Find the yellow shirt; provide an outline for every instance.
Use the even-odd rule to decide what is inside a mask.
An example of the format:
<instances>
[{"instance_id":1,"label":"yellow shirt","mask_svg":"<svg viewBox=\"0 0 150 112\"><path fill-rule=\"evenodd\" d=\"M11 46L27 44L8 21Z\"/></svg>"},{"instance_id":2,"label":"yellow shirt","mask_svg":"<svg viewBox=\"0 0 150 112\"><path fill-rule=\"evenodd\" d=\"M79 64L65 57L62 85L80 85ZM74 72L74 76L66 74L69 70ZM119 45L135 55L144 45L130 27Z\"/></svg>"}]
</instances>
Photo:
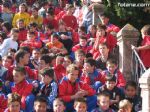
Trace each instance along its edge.
<instances>
[{"instance_id":1,"label":"yellow shirt","mask_svg":"<svg viewBox=\"0 0 150 112\"><path fill-rule=\"evenodd\" d=\"M25 12L23 13L18 12L18 13L15 14L12 22L13 27L17 27L16 24L18 23L16 23L18 19L23 19L26 27L27 25L28 27L30 16L29 14Z\"/></svg>"},{"instance_id":2,"label":"yellow shirt","mask_svg":"<svg viewBox=\"0 0 150 112\"><path fill-rule=\"evenodd\" d=\"M29 23L33 22L37 23L40 28L43 23L43 18L39 16L36 18L35 19L32 15L29 20Z\"/></svg>"}]
</instances>

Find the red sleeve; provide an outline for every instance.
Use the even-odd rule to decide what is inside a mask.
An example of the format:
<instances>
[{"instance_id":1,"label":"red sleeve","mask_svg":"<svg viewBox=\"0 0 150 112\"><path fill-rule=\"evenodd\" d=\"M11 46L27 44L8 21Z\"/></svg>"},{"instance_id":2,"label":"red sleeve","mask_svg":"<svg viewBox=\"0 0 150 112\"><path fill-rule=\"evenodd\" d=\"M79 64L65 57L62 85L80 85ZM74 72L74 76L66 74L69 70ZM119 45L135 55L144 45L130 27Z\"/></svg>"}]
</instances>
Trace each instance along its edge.
<instances>
[{"instance_id":1,"label":"red sleeve","mask_svg":"<svg viewBox=\"0 0 150 112\"><path fill-rule=\"evenodd\" d=\"M71 95L67 95L66 90L67 92L68 87L67 89L67 82L63 81L59 84L59 97L61 98L66 102L70 102L71 100Z\"/></svg>"},{"instance_id":2,"label":"red sleeve","mask_svg":"<svg viewBox=\"0 0 150 112\"><path fill-rule=\"evenodd\" d=\"M82 82L80 82L81 88L82 89L87 91L88 92L88 96L91 96L96 94L96 91L87 84Z\"/></svg>"},{"instance_id":3,"label":"red sleeve","mask_svg":"<svg viewBox=\"0 0 150 112\"><path fill-rule=\"evenodd\" d=\"M37 80L38 76L38 71L37 70L33 70L29 67L27 65L25 68L27 73L28 73L30 79L32 79Z\"/></svg>"},{"instance_id":4,"label":"red sleeve","mask_svg":"<svg viewBox=\"0 0 150 112\"><path fill-rule=\"evenodd\" d=\"M82 74L80 78L80 81L84 81L83 82L88 84L89 86L90 84L90 78L88 77L84 74Z\"/></svg>"},{"instance_id":5,"label":"red sleeve","mask_svg":"<svg viewBox=\"0 0 150 112\"><path fill-rule=\"evenodd\" d=\"M73 31L72 34L73 45L75 45L79 43L79 34L78 33Z\"/></svg>"},{"instance_id":6,"label":"red sleeve","mask_svg":"<svg viewBox=\"0 0 150 112\"><path fill-rule=\"evenodd\" d=\"M123 75L120 71L117 72L118 76L118 77L117 81L118 79L117 83L117 87L125 87L126 83L126 82Z\"/></svg>"},{"instance_id":7,"label":"red sleeve","mask_svg":"<svg viewBox=\"0 0 150 112\"><path fill-rule=\"evenodd\" d=\"M11 66L8 70L6 77L6 79L5 80L13 82L13 74L12 74L14 66Z\"/></svg>"},{"instance_id":8,"label":"red sleeve","mask_svg":"<svg viewBox=\"0 0 150 112\"><path fill-rule=\"evenodd\" d=\"M74 17L73 21L74 21L73 29L76 30L78 29L78 26L76 17L72 16Z\"/></svg>"},{"instance_id":9,"label":"red sleeve","mask_svg":"<svg viewBox=\"0 0 150 112\"><path fill-rule=\"evenodd\" d=\"M80 50L80 46L79 45L75 45L74 47L73 45L72 51L74 52L78 50L79 48Z\"/></svg>"},{"instance_id":10,"label":"red sleeve","mask_svg":"<svg viewBox=\"0 0 150 112\"><path fill-rule=\"evenodd\" d=\"M0 112L4 112L4 111L7 107L7 101L6 97L2 94L0 96Z\"/></svg>"},{"instance_id":11,"label":"red sleeve","mask_svg":"<svg viewBox=\"0 0 150 112\"><path fill-rule=\"evenodd\" d=\"M117 44L117 39L113 36L110 34L108 34L107 41L107 43L109 47L110 51L112 51L112 50Z\"/></svg>"},{"instance_id":12,"label":"red sleeve","mask_svg":"<svg viewBox=\"0 0 150 112\"><path fill-rule=\"evenodd\" d=\"M97 80L104 84L105 82L105 76L100 73L99 74L97 78Z\"/></svg>"}]
</instances>

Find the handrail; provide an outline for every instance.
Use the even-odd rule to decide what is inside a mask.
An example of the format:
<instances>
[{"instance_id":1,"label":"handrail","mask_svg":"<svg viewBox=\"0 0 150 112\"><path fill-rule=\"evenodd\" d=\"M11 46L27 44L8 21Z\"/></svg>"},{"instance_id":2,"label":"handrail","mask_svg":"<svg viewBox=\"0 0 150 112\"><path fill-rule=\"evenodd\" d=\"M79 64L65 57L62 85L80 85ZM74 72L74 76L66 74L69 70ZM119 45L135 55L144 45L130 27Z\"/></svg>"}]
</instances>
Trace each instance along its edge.
<instances>
[{"instance_id":1,"label":"handrail","mask_svg":"<svg viewBox=\"0 0 150 112\"><path fill-rule=\"evenodd\" d=\"M132 66L131 64L132 70L132 79L136 81L138 84L140 76L146 71L146 68L143 63L136 50L134 49L132 49L133 53L132 51Z\"/></svg>"}]
</instances>

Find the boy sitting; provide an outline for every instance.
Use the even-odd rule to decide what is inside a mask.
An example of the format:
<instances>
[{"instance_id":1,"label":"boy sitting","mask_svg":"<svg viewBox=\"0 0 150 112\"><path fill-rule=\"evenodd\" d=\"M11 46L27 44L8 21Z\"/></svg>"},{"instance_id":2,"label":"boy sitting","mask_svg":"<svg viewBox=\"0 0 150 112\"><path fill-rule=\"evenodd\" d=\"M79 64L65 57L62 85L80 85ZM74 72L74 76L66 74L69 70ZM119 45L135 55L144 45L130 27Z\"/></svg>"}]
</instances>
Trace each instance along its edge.
<instances>
[{"instance_id":1,"label":"boy sitting","mask_svg":"<svg viewBox=\"0 0 150 112\"><path fill-rule=\"evenodd\" d=\"M74 106L75 112L87 112L87 106L86 99L84 98L78 98L80 99L76 99L74 103Z\"/></svg>"},{"instance_id":2,"label":"boy sitting","mask_svg":"<svg viewBox=\"0 0 150 112\"><path fill-rule=\"evenodd\" d=\"M67 70L67 76L63 78L59 85L59 97L60 97L67 103L66 108L67 106L67 111L71 112L72 110L73 112L73 104L75 99L85 97L87 98L88 109L89 111L95 107L96 105L96 97L92 95L96 95L95 94L94 88L93 90L89 85L84 83L80 81L78 81L79 69L75 64L72 64L68 66L66 72Z\"/></svg>"},{"instance_id":3,"label":"boy sitting","mask_svg":"<svg viewBox=\"0 0 150 112\"><path fill-rule=\"evenodd\" d=\"M61 53L62 54L66 54L67 52L67 51L64 46L59 40L59 35L55 34L54 32L51 36L51 42L49 42L45 45L48 47L50 53L58 54Z\"/></svg>"},{"instance_id":4,"label":"boy sitting","mask_svg":"<svg viewBox=\"0 0 150 112\"><path fill-rule=\"evenodd\" d=\"M8 97L8 108L3 112L24 112L22 111L21 110L21 96L17 95L19 94L13 93L11 94L9 94ZM1 110L1 112L2 112L2 111Z\"/></svg>"},{"instance_id":5,"label":"boy sitting","mask_svg":"<svg viewBox=\"0 0 150 112\"><path fill-rule=\"evenodd\" d=\"M54 80L54 71L55 70L46 68L42 70L40 74L41 76L42 74L42 79L43 85L41 87L40 94L45 95L47 97L48 103L47 108L48 110L52 110L52 108L53 102L57 95L57 85L55 81Z\"/></svg>"},{"instance_id":6,"label":"boy sitting","mask_svg":"<svg viewBox=\"0 0 150 112\"><path fill-rule=\"evenodd\" d=\"M142 108L142 98L138 95L137 95L136 91L137 93L137 87L136 82L132 81L131 81L127 82L127 83L125 87L125 99L129 100L133 105L132 110L132 112L137 112L141 110Z\"/></svg>"},{"instance_id":7,"label":"boy sitting","mask_svg":"<svg viewBox=\"0 0 150 112\"><path fill-rule=\"evenodd\" d=\"M32 92L33 87L31 83L30 85L26 79L26 72L24 67L16 67L13 69L13 73L14 85L11 87L12 93L16 93L20 95L21 97L21 107L24 111L25 109L25 112L32 112L34 99L34 96L31 94Z\"/></svg>"},{"instance_id":8,"label":"boy sitting","mask_svg":"<svg viewBox=\"0 0 150 112\"><path fill-rule=\"evenodd\" d=\"M120 90L117 86L116 88L116 77L114 76L108 75L106 78L106 84L99 88L98 93L105 92L109 93L110 95L110 107L115 110L119 109L118 108L118 104L120 100L121 94Z\"/></svg>"},{"instance_id":9,"label":"boy sitting","mask_svg":"<svg viewBox=\"0 0 150 112\"><path fill-rule=\"evenodd\" d=\"M97 91L97 90L102 84L103 83L105 82L105 77L104 77L100 74L101 73L97 71L95 67L96 65L96 61L93 59L86 59L84 62L84 66L80 79L82 81L85 83L86 83L91 86Z\"/></svg>"},{"instance_id":10,"label":"boy sitting","mask_svg":"<svg viewBox=\"0 0 150 112\"><path fill-rule=\"evenodd\" d=\"M106 76L111 74L112 75L116 76L116 81L117 87L122 88L126 87L125 86L126 82L123 75L117 68L117 61L113 58L109 59L108 59L106 63L107 70L106 70L101 73Z\"/></svg>"},{"instance_id":11,"label":"boy sitting","mask_svg":"<svg viewBox=\"0 0 150 112\"><path fill-rule=\"evenodd\" d=\"M110 104L110 97L108 93L107 92L103 92L99 94L98 94L97 98L98 102L97 102L99 107L91 111L92 112L115 112L113 109L109 108Z\"/></svg>"},{"instance_id":12,"label":"boy sitting","mask_svg":"<svg viewBox=\"0 0 150 112\"><path fill-rule=\"evenodd\" d=\"M47 101L45 97L43 96L38 96L35 98L34 105L34 112L48 112L46 111L47 109Z\"/></svg>"}]
</instances>

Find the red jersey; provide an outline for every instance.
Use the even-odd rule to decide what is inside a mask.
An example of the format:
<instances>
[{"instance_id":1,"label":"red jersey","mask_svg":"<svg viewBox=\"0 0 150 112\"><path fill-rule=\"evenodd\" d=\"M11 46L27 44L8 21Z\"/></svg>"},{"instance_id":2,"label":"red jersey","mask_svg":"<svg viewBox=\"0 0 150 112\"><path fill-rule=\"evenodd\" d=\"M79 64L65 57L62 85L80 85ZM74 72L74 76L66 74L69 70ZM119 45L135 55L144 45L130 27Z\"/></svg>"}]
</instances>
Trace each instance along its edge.
<instances>
[{"instance_id":1,"label":"red jersey","mask_svg":"<svg viewBox=\"0 0 150 112\"><path fill-rule=\"evenodd\" d=\"M53 26L54 26L55 29L58 29L58 23L56 19L50 19L52 20L45 18L44 17L43 23L44 25L51 24Z\"/></svg>"},{"instance_id":2,"label":"red jersey","mask_svg":"<svg viewBox=\"0 0 150 112\"><path fill-rule=\"evenodd\" d=\"M88 96L90 96L95 95L96 91L87 84L80 81L78 82L77 80L74 85L72 84L71 83L68 79L67 77L64 77L62 81L60 82L59 87L59 97L60 97L66 102L70 102L71 100L71 96L76 94L76 92L77 92L81 89L82 89L88 92Z\"/></svg>"},{"instance_id":3,"label":"red jersey","mask_svg":"<svg viewBox=\"0 0 150 112\"><path fill-rule=\"evenodd\" d=\"M26 77L30 79L37 80L38 76L38 71L36 70L32 70L30 67L26 66L25 67L26 73ZM6 77L6 80L13 82L13 76L12 72L13 74L13 70L15 66L14 64L13 66L11 66L8 70Z\"/></svg>"},{"instance_id":4,"label":"red jersey","mask_svg":"<svg viewBox=\"0 0 150 112\"><path fill-rule=\"evenodd\" d=\"M33 86L31 85L33 84L29 84L26 80L23 80L23 81L17 84L13 84L15 85L11 87L12 93L16 93L20 95L21 97L21 106L24 110L26 106L26 101L25 103L26 99L26 97L32 93Z\"/></svg>"},{"instance_id":5,"label":"red jersey","mask_svg":"<svg viewBox=\"0 0 150 112\"><path fill-rule=\"evenodd\" d=\"M78 28L77 20L75 16L71 15L64 15L62 18L62 19L65 23L67 27L71 27L74 31L75 30Z\"/></svg>"},{"instance_id":6,"label":"red jersey","mask_svg":"<svg viewBox=\"0 0 150 112\"><path fill-rule=\"evenodd\" d=\"M78 50L78 49L82 49L86 54L89 53L92 48L92 46L86 46L84 47L79 44L78 44L74 46L73 45L72 51L74 52Z\"/></svg>"},{"instance_id":7,"label":"red jersey","mask_svg":"<svg viewBox=\"0 0 150 112\"><path fill-rule=\"evenodd\" d=\"M27 38L27 30L25 29L20 29L19 32L18 39L19 43L20 43L26 40Z\"/></svg>"},{"instance_id":8,"label":"red jersey","mask_svg":"<svg viewBox=\"0 0 150 112\"><path fill-rule=\"evenodd\" d=\"M149 59L150 55L150 49L146 49L144 50L140 50L140 57L143 62L143 63L145 66L145 67L149 68L150 66L150 57ZM150 45L150 36L145 36L142 42L141 46Z\"/></svg>"},{"instance_id":9,"label":"red jersey","mask_svg":"<svg viewBox=\"0 0 150 112\"><path fill-rule=\"evenodd\" d=\"M108 24L107 26L107 30L105 30L109 33L114 32L118 33L120 30L121 29L117 26L112 24Z\"/></svg>"},{"instance_id":10,"label":"red jersey","mask_svg":"<svg viewBox=\"0 0 150 112\"><path fill-rule=\"evenodd\" d=\"M7 99L5 95L5 94L0 91L0 112L4 112L4 111L7 107Z\"/></svg>"}]
</instances>

